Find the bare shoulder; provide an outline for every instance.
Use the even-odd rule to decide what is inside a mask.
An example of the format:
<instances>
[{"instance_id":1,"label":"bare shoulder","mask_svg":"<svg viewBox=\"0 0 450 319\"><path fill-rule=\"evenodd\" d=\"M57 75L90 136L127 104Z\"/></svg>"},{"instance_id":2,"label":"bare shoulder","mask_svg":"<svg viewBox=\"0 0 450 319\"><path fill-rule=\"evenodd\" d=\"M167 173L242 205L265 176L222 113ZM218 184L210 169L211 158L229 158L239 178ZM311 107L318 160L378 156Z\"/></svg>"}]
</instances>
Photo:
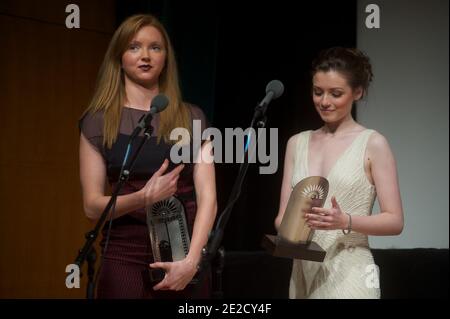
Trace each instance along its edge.
<instances>
[{"instance_id":1,"label":"bare shoulder","mask_svg":"<svg viewBox=\"0 0 450 319\"><path fill-rule=\"evenodd\" d=\"M300 137L304 136L310 132L313 132L311 131L302 131L290 137L288 141L288 145L290 143L296 143Z\"/></svg>"},{"instance_id":2,"label":"bare shoulder","mask_svg":"<svg viewBox=\"0 0 450 319\"><path fill-rule=\"evenodd\" d=\"M385 136L380 133L376 131L374 131L370 136L367 147L368 152L371 157L376 157L388 155L392 154L391 148L388 141Z\"/></svg>"},{"instance_id":3,"label":"bare shoulder","mask_svg":"<svg viewBox=\"0 0 450 319\"><path fill-rule=\"evenodd\" d=\"M288 159L293 159L294 157L294 155L297 144L298 136L302 133L298 133L290 137L287 142L285 153L285 158Z\"/></svg>"},{"instance_id":4,"label":"bare shoulder","mask_svg":"<svg viewBox=\"0 0 450 319\"><path fill-rule=\"evenodd\" d=\"M380 150L386 148L390 148L389 145L389 143L385 136L380 133L377 131L373 131L373 132L370 136L368 143L368 147L372 149L376 149Z\"/></svg>"},{"instance_id":5,"label":"bare shoulder","mask_svg":"<svg viewBox=\"0 0 450 319\"><path fill-rule=\"evenodd\" d=\"M289 156L293 158L295 153L298 146L299 140L300 139L307 134L308 134L309 131L302 131L290 137L287 142L286 149L286 155L291 155Z\"/></svg>"},{"instance_id":6,"label":"bare shoulder","mask_svg":"<svg viewBox=\"0 0 450 319\"><path fill-rule=\"evenodd\" d=\"M292 136L288 139L287 145L287 149L292 150L296 148L297 142L299 138L300 138L302 134L305 134L305 132L300 132Z\"/></svg>"},{"instance_id":7,"label":"bare shoulder","mask_svg":"<svg viewBox=\"0 0 450 319\"><path fill-rule=\"evenodd\" d=\"M299 136L302 133L298 133L294 135L289 138L287 144L288 146L293 145L295 145L296 141L297 141Z\"/></svg>"}]
</instances>

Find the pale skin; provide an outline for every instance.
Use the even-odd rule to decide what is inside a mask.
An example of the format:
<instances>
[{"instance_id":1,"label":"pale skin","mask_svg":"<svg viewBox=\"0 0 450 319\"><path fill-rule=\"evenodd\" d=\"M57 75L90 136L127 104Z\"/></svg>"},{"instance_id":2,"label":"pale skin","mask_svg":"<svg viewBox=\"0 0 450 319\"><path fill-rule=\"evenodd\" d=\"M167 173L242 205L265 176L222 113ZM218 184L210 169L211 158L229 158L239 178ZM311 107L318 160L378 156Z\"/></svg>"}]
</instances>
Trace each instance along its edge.
<instances>
[{"instance_id":1,"label":"pale skin","mask_svg":"<svg viewBox=\"0 0 450 319\"><path fill-rule=\"evenodd\" d=\"M358 134L366 129L353 120L351 113L352 103L360 99L363 92L362 88L351 88L345 76L335 71L331 70L327 72L317 72L313 78L313 101L316 109L324 122L324 126L312 133L309 148L309 159L308 176L327 176L336 162ZM368 216L352 216L352 231L369 235L385 236L401 234L403 227L403 212L401 200L395 159L387 140L380 134L376 132L370 136L367 146L364 162L365 173L369 182L376 187L381 213ZM349 224L349 217L339 206L339 199L331 194L332 208L314 208L304 216L308 225L312 229L328 230L347 229ZM286 150L279 211L275 221L275 228L279 228L292 190L291 185L291 180L293 172L295 148L298 134L289 139Z\"/></svg>"},{"instance_id":2,"label":"pale skin","mask_svg":"<svg viewBox=\"0 0 450 319\"><path fill-rule=\"evenodd\" d=\"M164 269L166 273L165 278L152 289L158 290L183 290L197 272L197 266L200 261L202 248L206 245L209 232L213 225L217 211L214 163L206 163L199 160L195 165L193 171L193 177L196 194L197 210L189 253L184 260L174 262L154 263L149 267ZM125 76L126 105L148 111L151 101L159 92L158 80L165 63L166 53L165 45L162 35L157 29L151 26L147 26L140 29L133 38L129 47L122 56L122 66ZM79 150L80 162L80 177L82 189L84 209L88 218L92 220L98 219L110 198L106 193L107 176L105 163L101 155L81 133ZM179 165L170 172L166 173L169 164L166 159L161 167L153 175L141 190L126 195L118 196L113 218L119 217L131 212L151 205L176 193L178 178L185 165ZM206 157L209 150L206 142L199 153L200 159Z\"/></svg>"}]
</instances>

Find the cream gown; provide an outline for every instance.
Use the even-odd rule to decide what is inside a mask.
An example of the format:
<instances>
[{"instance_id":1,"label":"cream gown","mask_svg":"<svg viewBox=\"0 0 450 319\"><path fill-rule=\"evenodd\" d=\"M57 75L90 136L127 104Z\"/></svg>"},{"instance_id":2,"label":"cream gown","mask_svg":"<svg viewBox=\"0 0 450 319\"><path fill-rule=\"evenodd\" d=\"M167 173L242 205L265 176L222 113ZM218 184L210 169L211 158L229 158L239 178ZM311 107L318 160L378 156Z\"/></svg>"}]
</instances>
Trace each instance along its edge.
<instances>
[{"instance_id":1,"label":"cream gown","mask_svg":"<svg viewBox=\"0 0 450 319\"><path fill-rule=\"evenodd\" d=\"M353 232L345 236L341 230L315 230L312 240L319 244L327 253L323 263L294 259L290 283L289 294L290 298L380 298L379 279L378 267L374 263L369 247L367 235ZM352 143L337 160L327 177L329 184L329 191L324 207L331 208L331 197L334 195L342 211L353 215L366 216L371 214L376 194L375 188L367 179L364 169L364 158L367 142L373 130L367 129L358 134ZM308 175L308 160L309 140L312 131L305 131L298 135L297 140L292 181L292 187Z\"/></svg>"}]
</instances>

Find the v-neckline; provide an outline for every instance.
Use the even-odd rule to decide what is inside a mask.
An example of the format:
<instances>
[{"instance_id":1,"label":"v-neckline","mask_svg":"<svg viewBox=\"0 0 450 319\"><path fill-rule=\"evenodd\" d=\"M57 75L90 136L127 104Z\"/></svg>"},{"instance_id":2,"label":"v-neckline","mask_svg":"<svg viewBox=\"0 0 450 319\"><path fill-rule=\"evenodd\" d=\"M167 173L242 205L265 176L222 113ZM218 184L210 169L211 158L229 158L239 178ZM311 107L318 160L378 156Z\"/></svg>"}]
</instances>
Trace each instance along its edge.
<instances>
[{"instance_id":1,"label":"v-neckline","mask_svg":"<svg viewBox=\"0 0 450 319\"><path fill-rule=\"evenodd\" d=\"M353 146L356 141L367 129L363 129L362 131L358 133L356 137L353 140L339 156L331 167L326 176L322 176L329 180L329 177L339 162ZM306 165L307 175L305 176L311 176L310 173L309 161L310 155L310 144L311 138L313 131L311 130L307 139L307 143L306 148L307 152L306 157Z\"/></svg>"}]
</instances>

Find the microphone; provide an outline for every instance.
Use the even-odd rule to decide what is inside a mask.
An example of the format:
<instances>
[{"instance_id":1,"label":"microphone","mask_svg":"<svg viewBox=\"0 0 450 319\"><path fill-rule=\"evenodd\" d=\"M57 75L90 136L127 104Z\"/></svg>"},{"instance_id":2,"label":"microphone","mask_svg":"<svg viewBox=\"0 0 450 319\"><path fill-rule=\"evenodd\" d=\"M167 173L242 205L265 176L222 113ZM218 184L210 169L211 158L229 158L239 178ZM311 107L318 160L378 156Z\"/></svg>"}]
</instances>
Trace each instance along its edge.
<instances>
[{"instance_id":1,"label":"microphone","mask_svg":"<svg viewBox=\"0 0 450 319\"><path fill-rule=\"evenodd\" d=\"M153 98L151 104L150 111L141 117L137 126L134 130L130 137L130 142L139 134L142 129L144 129L148 128L151 124L152 119L154 114L158 113L164 110L168 105L169 101L167 97L163 94L159 94Z\"/></svg>"},{"instance_id":2,"label":"microphone","mask_svg":"<svg viewBox=\"0 0 450 319\"><path fill-rule=\"evenodd\" d=\"M281 81L277 80L272 80L267 84L266 89L266 95L262 101L260 102L259 107L261 107L265 108L272 100L277 98L281 96L283 94L284 90L284 86Z\"/></svg>"},{"instance_id":3,"label":"microphone","mask_svg":"<svg viewBox=\"0 0 450 319\"><path fill-rule=\"evenodd\" d=\"M150 111L141 118L139 122L138 126L140 129L144 129L149 126L150 126L152 118L153 115L162 111L168 106L169 101L167 97L163 94L159 94L153 98L151 104Z\"/></svg>"},{"instance_id":4,"label":"microphone","mask_svg":"<svg viewBox=\"0 0 450 319\"><path fill-rule=\"evenodd\" d=\"M266 95L262 101L257 105L255 109L254 120L256 120L258 124L259 123L261 119L265 117L266 110L268 105L272 100L277 98L281 96L283 94L284 90L284 86L281 81L277 80L272 80L267 84L266 89Z\"/></svg>"}]
</instances>

